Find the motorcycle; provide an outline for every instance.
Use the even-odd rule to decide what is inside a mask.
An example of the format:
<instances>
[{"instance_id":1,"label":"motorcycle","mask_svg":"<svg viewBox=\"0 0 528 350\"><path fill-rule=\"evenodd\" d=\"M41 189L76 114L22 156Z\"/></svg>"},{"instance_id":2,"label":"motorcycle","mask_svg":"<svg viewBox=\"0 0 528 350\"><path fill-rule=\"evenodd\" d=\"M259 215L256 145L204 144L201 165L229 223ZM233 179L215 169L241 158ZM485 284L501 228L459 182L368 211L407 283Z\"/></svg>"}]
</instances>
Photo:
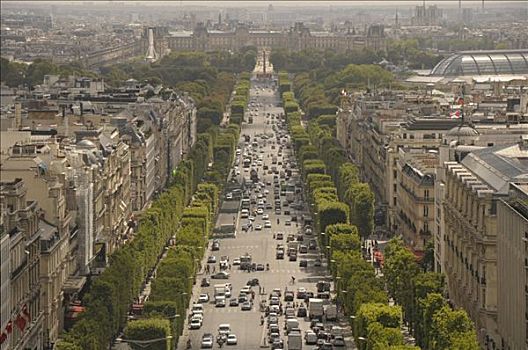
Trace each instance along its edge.
<instances>
[{"instance_id":1,"label":"motorcycle","mask_svg":"<svg viewBox=\"0 0 528 350\"><path fill-rule=\"evenodd\" d=\"M266 270L270 271L269 270L269 264L266 264Z\"/></svg>"}]
</instances>

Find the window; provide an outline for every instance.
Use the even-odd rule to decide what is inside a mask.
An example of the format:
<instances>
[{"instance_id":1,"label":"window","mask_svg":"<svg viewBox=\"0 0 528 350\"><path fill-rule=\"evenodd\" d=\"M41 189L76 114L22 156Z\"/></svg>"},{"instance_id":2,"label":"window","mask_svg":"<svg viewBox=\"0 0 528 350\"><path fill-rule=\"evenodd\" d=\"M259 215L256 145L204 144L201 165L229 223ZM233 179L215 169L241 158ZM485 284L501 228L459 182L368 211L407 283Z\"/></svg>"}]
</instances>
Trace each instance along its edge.
<instances>
[{"instance_id":1,"label":"window","mask_svg":"<svg viewBox=\"0 0 528 350\"><path fill-rule=\"evenodd\" d=\"M428 206L424 206L423 209L423 215L424 217L428 217L428 214L429 210Z\"/></svg>"},{"instance_id":2,"label":"window","mask_svg":"<svg viewBox=\"0 0 528 350\"><path fill-rule=\"evenodd\" d=\"M395 170L393 170L393 178L396 179L397 179L397 171Z\"/></svg>"},{"instance_id":3,"label":"window","mask_svg":"<svg viewBox=\"0 0 528 350\"><path fill-rule=\"evenodd\" d=\"M397 184L393 184L393 191L396 192L397 192Z\"/></svg>"},{"instance_id":4,"label":"window","mask_svg":"<svg viewBox=\"0 0 528 350\"><path fill-rule=\"evenodd\" d=\"M393 197L393 205L396 206L397 204L397 197Z\"/></svg>"},{"instance_id":5,"label":"window","mask_svg":"<svg viewBox=\"0 0 528 350\"><path fill-rule=\"evenodd\" d=\"M429 199L429 190L424 190L424 197L425 199Z\"/></svg>"}]
</instances>

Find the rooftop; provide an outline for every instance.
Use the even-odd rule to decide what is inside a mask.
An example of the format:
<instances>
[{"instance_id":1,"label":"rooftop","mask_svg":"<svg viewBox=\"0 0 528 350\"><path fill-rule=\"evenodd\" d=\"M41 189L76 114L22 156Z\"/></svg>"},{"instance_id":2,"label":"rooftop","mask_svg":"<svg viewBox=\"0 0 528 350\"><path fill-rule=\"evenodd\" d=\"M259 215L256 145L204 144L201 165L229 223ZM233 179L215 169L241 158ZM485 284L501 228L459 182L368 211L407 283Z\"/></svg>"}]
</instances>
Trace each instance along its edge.
<instances>
[{"instance_id":1,"label":"rooftop","mask_svg":"<svg viewBox=\"0 0 528 350\"><path fill-rule=\"evenodd\" d=\"M523 49L521 50L500 50L478 51L463 51L452 55L439 62L433 69L430 75L435 76L466 76L481 75L528 74L528 50Z\"/></svg>"}]
</instances>

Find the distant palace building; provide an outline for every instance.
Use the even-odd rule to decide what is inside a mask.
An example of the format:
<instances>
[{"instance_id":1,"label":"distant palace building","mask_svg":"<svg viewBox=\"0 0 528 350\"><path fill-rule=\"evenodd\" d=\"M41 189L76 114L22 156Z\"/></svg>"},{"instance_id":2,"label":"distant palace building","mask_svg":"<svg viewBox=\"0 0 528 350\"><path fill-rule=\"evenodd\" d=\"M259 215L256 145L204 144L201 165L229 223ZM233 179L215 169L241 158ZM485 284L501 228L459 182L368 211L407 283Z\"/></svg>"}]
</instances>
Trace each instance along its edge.
<instances>
[{"instance_id":1,"label":"distant palace building","mask_svg":"<svg viewBox=\"0 0 528 350\"><path fill-rule=\"evenodd\" d=\"M200 51L230 50L235 51L247 46L255 46L259 48L283 48L295 51L313 48L330 49L341 51L369 48L376 50L385 50L385 44L384 25L372 25L365 28L364 32L358 33L354 29L346 32L312 32L302 22L298 22L293 27L286 31L251 30L245 25L239 25L236 29L229 31L208 30L203 23L199 23L192 32L188 31L169 32L166 28L155 28L154 33L155 37L155 44L157 52L163 52L167 48L173 51L187 50Z\"/></svg>"}]
</instances>

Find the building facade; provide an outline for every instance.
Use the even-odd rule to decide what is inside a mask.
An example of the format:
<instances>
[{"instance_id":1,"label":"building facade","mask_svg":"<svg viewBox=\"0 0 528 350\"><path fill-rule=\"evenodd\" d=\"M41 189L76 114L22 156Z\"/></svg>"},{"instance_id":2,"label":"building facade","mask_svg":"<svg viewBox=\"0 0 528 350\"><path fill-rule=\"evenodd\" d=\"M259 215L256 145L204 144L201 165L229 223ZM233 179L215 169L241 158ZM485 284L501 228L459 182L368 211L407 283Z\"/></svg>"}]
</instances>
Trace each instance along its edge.
<instances>
[{"instance_id":1,"label":"building facade","mask_svg":"<svg viewBox=\"0 0 528 350\"><path fill-rule=\"evenodd\" d=\"M22 179L16 179L12 181L0 182L0 199L3 208L2 215L2 296L2 327L0 331L2 339L1 349L23 350L28 349L42 349L43 341L43 316L40 297L41 291L40 272L41 254L39 220L39 209L36 202L26 200L26 188ZM4 274L6 266L9 268L8 283Z\"/></svg>"},{"instance_id":2,"label":"building facade","mask_svg":"<svg viewBox=\"0 0 528 350\"><path fill-rule=\"evenodd\" d=\"M528 156L528 143L524 140L515 145L490 147L471 152L460 161L445 162L445 197L443 202L445 229L445 248L443 265L447 280L450 300L457 306L464 308L475 323L477 330L482 330L478 335L482 346L493 349L501 346L501 341L498 326L497 309L498 303L497 240L498 236L497 205L500 199L508 196L509 183L515 181L528 182L528 166L521 161Z\"/></svg>"},{"instance_id":3,"label":"building facade","mask_svg":"<svg viewBox=\"0 0 528 350\"><path fill-rule=\"evenodd\" d=\"M174 51L204 51L227 50L235 51L247 46L255 46L259 49L266 48L276 49L281 48L294 51L309 49L333 49L339 51L370 48L376 51L385 50L386 46L384 29L384 25L371 25L360 34L348 31L344 33L322 32L312 32L301 21L287 31L250 30L247 25L239 25L232 31L212 31L207 29L203 23L198 24L192 32L175 32L155 31L159 35L155 40L157 52L162 52L164 46Z\"/></svg>"},{"instance_id":4,"label":"building facade","mask_svg":"<svg viewBox=\"0 0 528 350\"><path fill-rule=\"evenodd\" d=\"M497 307L498 319L498 328L501 338L501 349L510 350L528 348L528 318L526 317L528 309L528 184L510 184L510 195L508 199L501 199L497 204L497 234L498 246L497 267L498 303Z\"/></svg>"}]
</instances>

